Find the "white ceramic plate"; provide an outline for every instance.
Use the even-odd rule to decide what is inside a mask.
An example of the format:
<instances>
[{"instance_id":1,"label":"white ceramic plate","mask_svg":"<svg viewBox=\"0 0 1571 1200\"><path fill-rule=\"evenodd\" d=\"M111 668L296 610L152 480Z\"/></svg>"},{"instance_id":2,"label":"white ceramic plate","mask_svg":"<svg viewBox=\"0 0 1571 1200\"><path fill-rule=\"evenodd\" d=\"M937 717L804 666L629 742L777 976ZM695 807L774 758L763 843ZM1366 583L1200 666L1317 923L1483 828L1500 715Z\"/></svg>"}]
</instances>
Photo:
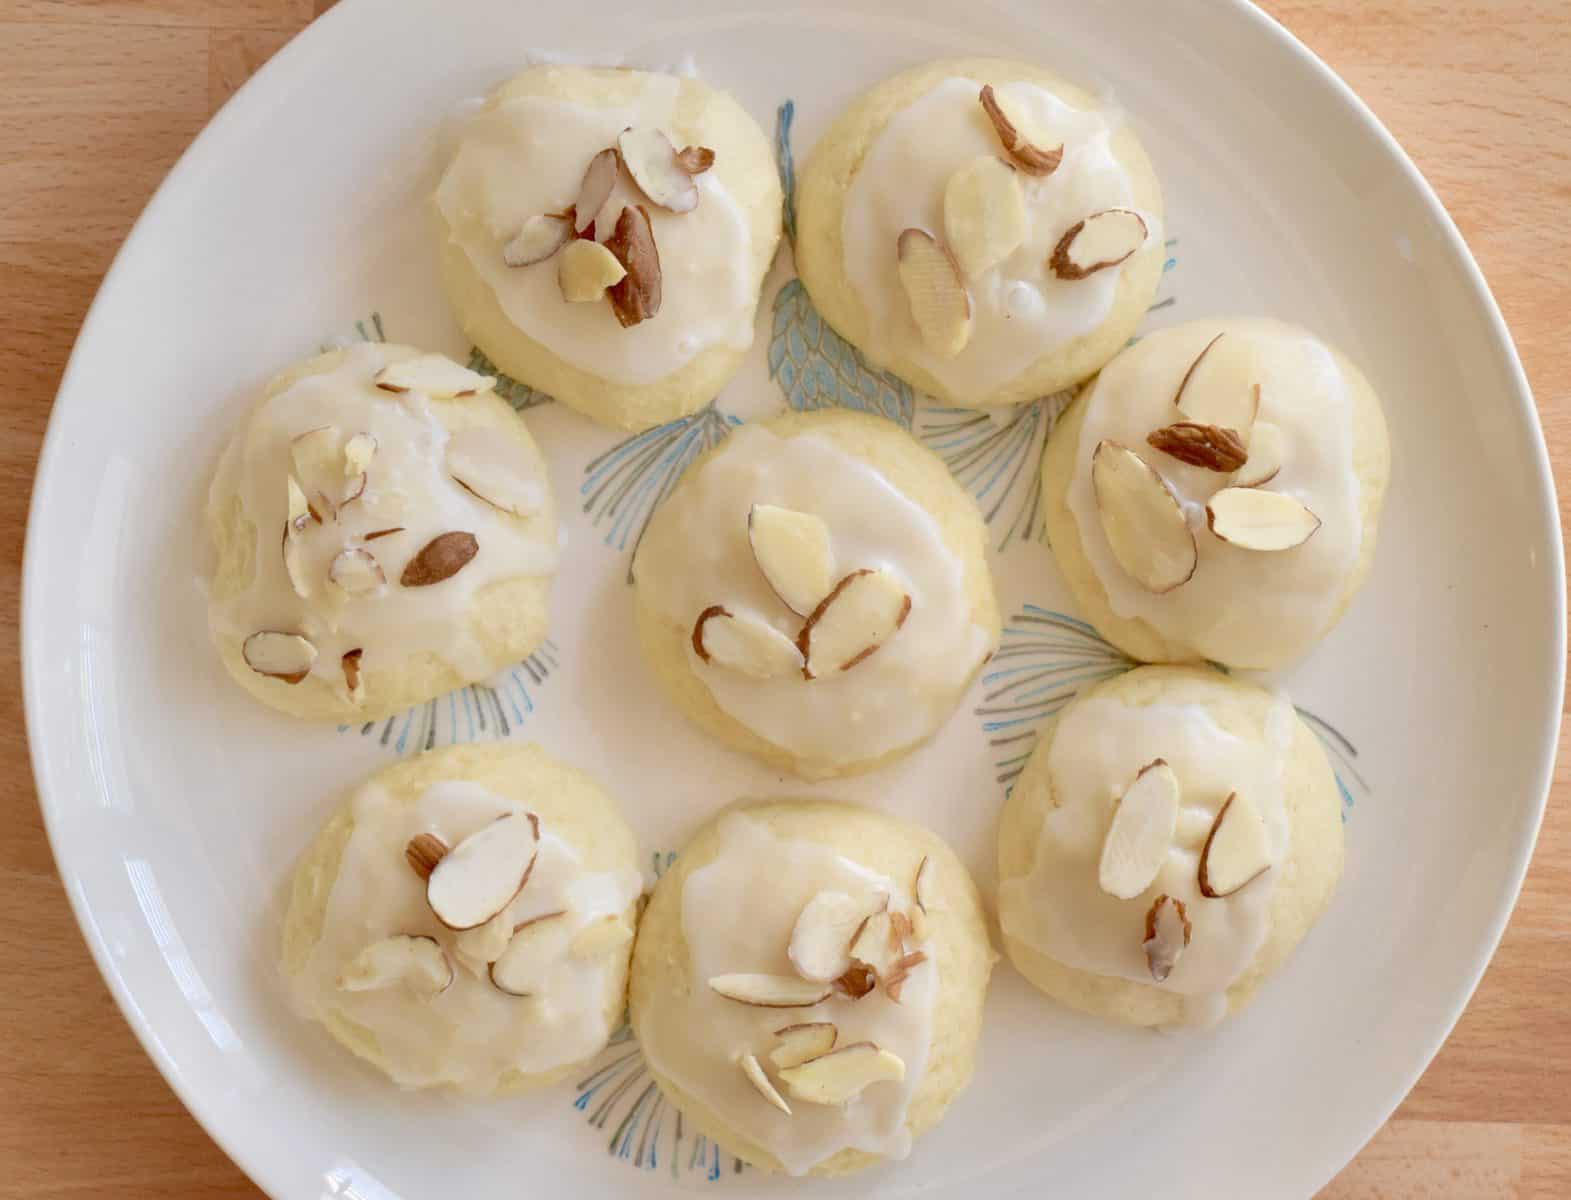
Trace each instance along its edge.
<instances>
[{"instance_id":1,"label":"white ceramic plate","mask_svg":"<svg viewBox=\"0 0 1571 1200\"><path fill-rule=\"evenodd\" d=\"M1104 5L1028 0L853 0L789 9L723 0L609 0L601 5L345 1L277 57L211 124L152 201L103 286L63 382L39 472L28 542L23 639L34 764L59 866L89 944L135 1031L191 1109L245 1170L276 1197L649 1196L697 1186L732 1195L992 1194L1305 1196L1327 1180L1381 1124L1447 1034L1489 957L1517 892L1542 811L1561 700L1564 654L1561 546L1544 450L1522 371L1480 275L1435 199L1390 137L1324 67L1260 13L1234 0L1158 0ZM710 746L667 712L636 655L625 579L630 549L661 483L733 423L792 404L861 403L902 421L947 456L991 516L1007 647L935 745L895 769L823 792L905 813L940 829L991 885L991 828L1007 782L1044 714L1119 659L1076 622L1035 526L1031 477L1055 403L1043 400L1004 422L940 411L858 367L812 312L784 254L764 293L754 364L705 415L631 440L599 430L550 402L526 413L551 460L570 538L550 646L493 689L470 689L369 729L311 729L260 708L228 681L207 642L200 580L209 560L199 509L218 447L268 374L336 337L379 336L465 353L440 295L424 207L442 117L516 70L531 51L643 65L690 63L772 127L789 101L798 156L853 93L898 67L953 53L1001 53L1045 62L1113 94L1140 127L1168 194L1173 259L1150 326L1211 314L1263 313L1305 323L1347 348L1386 398L1396 466L1374 574L1343 625L1282 683L1322 725L1346 790L1348 859L1342 890L1311 938L1245 1014L1211 1034L1156 1035L1113 1027L1055 1008L1002 965L994 978L976 1082L907 1162L838 1184L768 1180L694 1139L652 1089L631 1043L612 1047L604 1070L544 1095L486 1106L393 1090L286 1011L273 962L281 886L292 861L347 783L425 744L501 736L531 738L591 769L623 798L654 869L711 810L740 794L804 791Z\"/></svg>"}]
</instances>

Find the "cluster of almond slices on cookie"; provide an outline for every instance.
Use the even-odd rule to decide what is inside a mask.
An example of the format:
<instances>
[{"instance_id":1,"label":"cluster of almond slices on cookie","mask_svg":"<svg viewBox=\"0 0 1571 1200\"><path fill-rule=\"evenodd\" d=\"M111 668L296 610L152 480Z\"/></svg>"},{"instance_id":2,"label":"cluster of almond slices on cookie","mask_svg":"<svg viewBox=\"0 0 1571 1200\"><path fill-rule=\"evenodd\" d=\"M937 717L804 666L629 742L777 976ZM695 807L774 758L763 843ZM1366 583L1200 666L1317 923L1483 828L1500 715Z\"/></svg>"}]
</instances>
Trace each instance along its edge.
<instances>
[{"instance_id":1,"label":"cluster of almond slices on cookie","mask_svg":"<svg viewBox=\"0 0 1571 1200\"><path fill-rule=\"evenodd\" d=\"M575 202L564 211L531 216L502 250L503 261L510 267L527 267L557 257L559 290L568 303L594 303L606 298L621 326L630 327L658 314L662 297L662 270L648 210L642 205L624 206L605 241L597 241L596 218L624 170L651 204L674 213L692 212L700 201L696 178L712 167L716 156L710 148L691 146L678 150L661 129L628 127L618 136L617 145L597 152L587 167Z\"/></svg>"},{"instance_id":2,"label":"cluster of almond slices on cookie","mask_svg":"<svg viewBox=\"0 0 1571 1200\"><path fill-rule=\"evenodd\" d=\"M453 934L451 954L436 937L425 934L398 934L367 944L341 971L337 984L342 991L359 992L398 986L417 996L429 997L445 992L455 979L454 959L505 995L527 999L543 986L552 966L565 958L594 960L620 948L632 939L632 931L620 914L605 915L575 929L566 910L554 911L514 924L509 911L530 880L539 851L540 823L536 813L505 814L451 848L433 833L418 834L408 842L404 855L409 866L425 883L427 904L438 922Z\"/></svg>"},{"instance_id":3,"label":"cluster of almond slices on cookie","mask_svg":"<svg viewBox=\"0 0 1571 1200\"><path fill-rule=\"evenodd\" d=\"M371 543L406 531L401 525L350 533L354 507L364 494L379 446L370 432L347 433L332 424L307 429L291 439L287 518L282 539L282 559L291 588L304 601L315 597L329 605L384 595L389 585L385 551ZM480 428L452 433L444 448L444 468L450 477L478 499L503 512L522 518L536 514L544 503L544 491L531 464L511 440L499 438ZM379 389L398 395L413 392L440 399L459 399L494 388L495 379L466 369L439 354L407 358L380 369L373 380ZM318 657L317 646L300 632L265 630L250 635L242 645L243 660L257 673L296 685L308 676ZM454 576L475 558L480 548L474 533L455 529L437 534L407 558L397 576L401 588L428 587ZM363 648L352 649L340 656L345 695L357 705L365 696L361 675Z\"/></svg>"},{"instance_id":4,"label":"cluster of almond slices on cookie","mask_svg":"<svg viewBox=\"0 0 1571 1200\"><path fill-rule=\"evenodd\" d=\"M1062 160L1065 146L1047 147L1048 139L1028 133L1030 121L989 85L982 86L979 100L999 139L1005 157L979 156L957 170L946 183L943 200L944 241L919 228L905 228L897 240L898 274L924 347L943 357L957 356L969 342L972 330L971 304L966 284L1013 254L1027 238L1028 223L1020 174L1043 179L1055 172ZM1124 262L1144 245L1149 231L1143 216L1129 209L1113 208L1091 213L1064 232L1048 259L1048 267L1062 280L1077 281Z\"/></svg>"},{"instance_id":5,"label":"cluster of almond slices on cookie","mask_svg":"<svg viewBox=\"0 0 1571 1200\"><path fill-rule=\"evenodd\" d=\"M795 975L727 974L708 979L709 988L729 1000L762 1008L807 1008L838 998L854 1004L879 989L896 1004L911 974L929 960L925 952L914 947L926 940L932 885L928 858L921 859L912 883L913 904L907 911L890 911L888 893L817 892L803 907L793 927L787 950ZM791 1099L822 1105L846 1104L872 1083L903 1080L906 1065L898 1056L868 1040L837 1046L839 1028L830 1020L789 1025L775 1031L776 1044L766 1056ZM745 1053L736 1060L747 1078L769 1103L790 1116L790 1106L755 1053Z\"/></svg>"},{"instance_id":6,"label":"cluster of almond slices on cookie","mask_svg":"<svg viewBox=\"0 0 1571 1200\"><path fill-rule=\"evenodd\" d=\"M1164 759L1158 758L1144 766L1118 802L1102 849L1097 880L1103 891L1121 900L1136 899L1152 886L1166 861L1177 829L1181 793L1177 775ZM1215 900L1232 896L1272 868L1264 821L1246 794L1234 791L1220 806L1200 851L1197 886L1202 898ZM1143 947L1153 980L1165 981L1192 937L1192 924L1184 902L1165 893L1155 897L1145 916Z\"/></svg>"},{"instance_id":7,"label":"cluster of almond slices on cookie","mask_svg":"<svg viewBox=\"0 0 1571 1200\"><path fill-rule=\"evenodd\" d=\"M1182 463L1227 477L1226 485L1212 495L1205 508L1209 532L1225 543L1250 551L1279 552L1301 545L1320 528L1320 519L1294 496L1263 490L1281 469L1284 446L1279 426L1258 420L1260 384L1243 391L1195 386L1213 347L1227 335L1218 333L1189 367L1173 400L1174 412L1180 419L1149 434L1146 441L1154 449ZM1191 580L1198 564L1198 546L1181 504L1165 478L1136 452L1112 440L1102 440L1092 454L1092 480L1099 517L1108 545L1121 567L1144 588L1158 594L1172 591Z\"/></svg>"},{"instance_id":8,"label":"cluster of almond slices on cookie","mask_svg":"<svg viewBox=\"0 0 1571 1200\"><path fill-rule=\"evenodd\" d=\"M761 617L714 604L700 612L691 631L691 646L701 660L761 679L798 673L807 681L845 672L866 660L901 629L913 604L903 582L885 568L858 568L838 576L828 527L819 516L773 505L754 504L748 513L748 539L754 560L771 590L802 623L794 640Z\"/></svg>"}]
</instances>

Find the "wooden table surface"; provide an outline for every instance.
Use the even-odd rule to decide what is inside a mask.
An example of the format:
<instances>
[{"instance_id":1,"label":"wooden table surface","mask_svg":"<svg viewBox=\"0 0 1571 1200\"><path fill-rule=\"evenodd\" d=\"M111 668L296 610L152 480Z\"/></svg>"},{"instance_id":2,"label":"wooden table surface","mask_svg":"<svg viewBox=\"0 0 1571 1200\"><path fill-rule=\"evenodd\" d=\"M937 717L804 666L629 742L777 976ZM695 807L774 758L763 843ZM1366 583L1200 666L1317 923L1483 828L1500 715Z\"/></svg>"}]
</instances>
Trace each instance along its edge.
<instances>
[{"instance_id":1,"label":"wooden table surface","mask_svg":"<svg viewBox=\"0 0 1571 1200\"><path fill-rule=\"evenodd\" d=\"M163 175L226 97L324 5L308 0L0 0L0 376L8 399L0 413L0 762L0 798L8 828L0 844L0 977L0 1196L233 1198L258 1194L184 1111L127 1029L88 956L54 870L28 770L15 631L25 520L34 464L59 378L79 325L116 248ZM1439 192L1481 264L1505 313L1536 394L1557 475L1571 456L1571 8L1564 0L1269 0L1266 7L1332 65L1390 127ZM1323 1195L1339 1198L1571 1197L1571 807L1571 760L1563 753L1537 854L1499 952L1451 1039L1391 1122Z\"/></svg>"}]
</instances>

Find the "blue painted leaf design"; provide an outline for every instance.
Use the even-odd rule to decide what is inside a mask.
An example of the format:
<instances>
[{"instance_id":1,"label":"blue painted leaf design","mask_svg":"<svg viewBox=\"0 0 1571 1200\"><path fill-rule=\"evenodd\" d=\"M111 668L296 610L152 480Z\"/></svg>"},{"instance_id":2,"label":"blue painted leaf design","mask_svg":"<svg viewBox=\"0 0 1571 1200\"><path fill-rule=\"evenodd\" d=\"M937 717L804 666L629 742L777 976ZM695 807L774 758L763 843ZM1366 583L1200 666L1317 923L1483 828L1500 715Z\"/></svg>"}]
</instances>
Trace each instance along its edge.
<instances>
[{"instance_id":1,"label":"blue painted leaf design","mask_svg":"<svg viewBox=\"0 0 1571 1200\"><path fill-rule=\"evenodd\" d=\"M777 168L779 173L783 196L783 223L786 236L794 244L796 237L794 201L794 165L790 142L790 131L794 116L794 102L788 98L777 110L776 137Z\"/></svg>"},{"instance_id":2,"label":"blue painted leaf design","mask_svg":"<svg viewBox=\"0 0 1571 1200\"><path fill-rule=\"evenodd\" d=\"M1355 794L1365 798L1372 794L1372 789L1356 765L1359 752L1354 744L1339 730L1321 717L1300 706L1295 710L1320 740L1331 762L1342 801L1342 818L1345 823L1355 803Z\"/></svg>"},{"instance_id":3,"label":"blue painted leaf design","mask_svg":"<svg viewBox=\"0 0 1571 1200\"><path fill-rule=\"evenodd\" d=\"M512 378L499 370L491 360L477 347L472 347L466 364L469 369L495 377L497 381L495 391L517 411L521 411L554 401L552 397Z\"/></svg>"},{"instance_id":4,"label":"blue painted leaf design","mask_svg":"<svg viewBox=\"0 0 1571 1200\"><path fill-rule=\"evenodd\" d=\"M871 367L859 352L824 323L799 279L791 279L782 286L774 301L772 332L768 355L769 373L779 384L789 405L798 412L838 407L872 413L911 429L916 401L911 387L893 374Z\"/></svg>"}]
</instances>

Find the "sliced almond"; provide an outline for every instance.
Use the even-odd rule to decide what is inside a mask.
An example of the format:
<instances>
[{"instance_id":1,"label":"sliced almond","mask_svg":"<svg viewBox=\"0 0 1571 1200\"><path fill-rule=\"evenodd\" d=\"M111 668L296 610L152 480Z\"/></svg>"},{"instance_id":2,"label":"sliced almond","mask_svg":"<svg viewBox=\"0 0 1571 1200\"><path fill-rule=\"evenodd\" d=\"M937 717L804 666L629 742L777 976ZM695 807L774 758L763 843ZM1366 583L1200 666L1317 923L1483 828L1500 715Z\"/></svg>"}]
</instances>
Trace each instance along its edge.
<instances>
[{"instance_id":1,"label":"sliced almond","mask_svg":"<svg viewBox=\"0 0 1571 1200\"><path fill-rule=\"evenodd\" d=\"M389 364L377 372L373 382L379 389L399 394L417 392L436 398L461 398L492 390L496 383L495 377L481 374L462 366L441 354L430 353L418 355Z\"/></svg>"},{"instance_id":2,"label":"sliced almond","mask_svg":"<svg viewBox=\"0 0 1571 1200\"><path fill-rule=\"evenodd\" d=\"M1239 435L1232 429L1187 422L1178 422L1154 431L1147 437L1148 445L1186 464L1221 473L1230 473L1240 469L1249 455Z\"/></svg>"},{"instance_id":3,"label":"sliced almond","mask_svg":"<svg viewBox=\"0 0 1571 1200\"><path fill-rule=\"evenodd\" d=\"M579 239L570 243L558 257L558 280L563 299L570 303L597 302L604 298L607 289L627 275L625 269L615 255L602 244L592 239Z\"/></svg>"},{"instance_id":4,"label":"sliced almond","mask_svg":"<svg viewBox=\"0 0 1571 1200\"><path fill-rule=\"evenodd\" d=\"M367 533L363 536L362 540L367 542L402 532L404 531L404 527L399 526L380 529Z\"/></svg>"},{"instance_id":5,"label":"sliced almond","mask_svg":"<svg viewBox=\"0 0 1571 1200\"><path fill-rule=\"evenodd\" d=\"M903 955L893 963L887 977L883 982L885 994L893 1001L898 1003L905 984L916 967L927 961L927 953L919 951Z\"/></svg>"},{"instance_id":6,"label":"sliced almond","mask_svg":"<svg viewBox=\"0 0 1571 1200\"><path fill-rule=\"evenodd\" d=\"M569 947L569 952L572 957L583 960L598 958L615 951L628 944L633 939L633 931L621 914L609 914L591 920L575 933Z\"/></svg>"},{"instance_id":7,"label":"sliced almond","mask_svg":"<svg viewBox=\"0 0 1571 1200\"><path fill-rule=\"evenodd\" d=\"M791 976L751 973L737 973L717 976L708 980L708 986L719 995L741 1003L768 1008L788 1008L811 1007L827 999L832 992L828 986Z\"/></svg>"},{"instance_id":8,"label":"sliced almond","mask_svg":"<svg viewBox=\"0 0 1571 1200\"><path fill-rule=\"evenodd\" d=\"M824 1105L843 1105L858 1096L865 1088L880 1082L900 1082L905 1076L904 1063L899 1057L869 1042L857 1042L779 1072L780 1078L793 1098L806 1102Z\"/></svg>"},{"instance_id":9,"label":"sliced almond","mask_svg":"<svg viewBox=\"0 0 1571 1200\"><path fill-rule=\"evenodd\" d=\"M515 932L514 925L507 911L503 910L490 920L475 928L458 933L453 941L461 962L468 966L483 964L485 969L477 973L489 978L489 967L504 954Z\"/></svg>"},{"instance_id":10,"label":"sliced almond","mask_svg":"<svg viewBox=\"0 0 1571 1200\"><path fill-rule=\"evenodd\" d=\"M489 979L497 989L515 997L527 997L544 988L553 966L562 959L568 939L568 931L562 919L566 914L560 911L541 915L519 925L514 929L505 949L490 965Z\"/></svg>"},{"instance_id":11,"label":"sliced almond","mask_svg":"<svg viewBox=\"0 0 1571 1200\"><path fill-rule=\"evenodd\" d=\"M755 1056L750 1053L745 1053L737 1061L747 1079L767 1102L787 1115L791 1115L791 1110L786 1102L779 1094Z\"/></svg>"},{"instance_id":12,"label":"sliced almond","mask_svg":"<svg viewBox=\"0 0 1571 1200\"><path fill-rule=\"evenodd\" d=\"M1067 230L1055 247L1049 259L1049 266L1059 278L1072 281L1083 279L1099 271L1120 265L1145 245L1149 229L1140 214L1128 209L1108 209L1090 215Z\"/></svg>"},{"instance_id":13,"label":"sliced almond","mask_svg":"<svg viewBox=\"0 0 1571 1200\"><path fill-rule=\"evenodd\" d=\"M714 164L716 157L715 151L707 147L695 146L687 146L677 153L677 160L683 170L693 177L707 172Z\"/></svg>"},{"instance_id":14,"label":"sliced almond","mask_svg":"<svg viewBox=\"0 0 1571 1200\"><path fill-rule=\"evenodd\" d=\"M1145 934L1143 945L1152 978L1157 982L1165 982L1185 948L1191 943L1192 927L1183 902L1164 894L1155 899L1145 917Z\"/></svg>"},{"instance_id":15,"label":"sliced almond","mask_svg":"<svg viewBox=\"0 0 1571 1200\"><path fill-rule=\"evenodd\" d=\"M479 499L500 510L520 517L534 516L544 508L545 488L538 474L538 466L518 441L484 428L469 428L451 434L444 449L444 464L450 476Z\"/></svg>"},{"instance_id":16,"label":"sliced almond","mask_svg":"<svg viewBox=\"0 0 1571 1200\"><path fill-rule=\"evenodd\" d=\"M549 259L570 242L575 232L573 219L560 214L540 214L528 218L515 236L506 243L502 250L503 262L510 267L524 267Z\"/></svg>"},{"instance_id":17,"label":"sliced almond","mask_svg":"<svg viewBox=\"0 0 1571 1200\"><path fill-rule=\"evenodd\" d=\"M344 447L344 477L352 482L356 476L364 476L378 448L378 442L374 435L364 432L359 432L350 437Z\"/></svg>"},{"instance_id":18,"label":"sliced almond","mask_svg":"<svg viewBox=\"0 0 1571 1200\"><path fill-rule=\"evenodd\" d=\"M405 857L412 870L423 880L428 880L432 871L448 852L448 847L444 841L436 835L427 832L415 835L405 846Z\"/></svg>"},{"instance_id":19,"label":"sliced almond","mask_svg":"<svg viewBox=\"0 0 1571 1200\"><path fill-rule=\"evenodd\" d=\"M764 620L746 613L735 615L722 606L712 606L703 611L695 623L691 637L694 650L703 661L758 679L774 678L802 671L803 656L792 640Z\"/></svg>"},{"instance_id":20,"label":"sliced almond","mask_svg":"<svg viewBox=\"0 0 1571 1200\"><path fill-rule=\"evenodd\" d=\"M453 930L472 929L487 922L504 910L524 887L535 864L539 844L539 820L533 813L507 814L471 835L443 856L427 879L426 896L429 907L442 924Z\"/></svg>"},{"instance_id":21,"label":"sliced almond","mask_svg":"<svg viewBox=\"0 0 1571 1200\"><path fill-rule=\"evenodd\" d=\"M857 570L841 579L806 620L796 642L804 660L803 673L806 679L818 678L851 669L869 657L898 632L909 615L912 600L899 579L890 572L881 568Z\"/></svg>"},{"instance_id":22,"label":"sliced almond","mask_svg":"<svg viewBox=\"0 0 1571 1200\"><path fill-rule=\"evenodd\" d=\"M1144 588L1155 593L1169 592L1191 579L1197 564L1197 546L1179 502L1163 478L1132 450L1106 439L1097 445L1092 462L1092 481L1101 525L1111 550L1121 567Z\"/></svg>"},{"instance_id":23,"label":"sliced almond","mask_svg":"<svg viewBox=\"0 0 1571 1200\"><path fill-rule=\"evenodd\" d=\"M899 235L897 246L899 279L906 294L911 314L924 346L933 353L945 357L954 357L964 349L969 340L972 328L971 305L958 264L949 250L923 229L907 228Z\"/></svg>"},{"instance_id":24,"label":"sliced almond","mask_svg":"<svg viewBox=\"0 0 1571 1200\"><path fill-rule=\"evenodd\" d=\"M854 896L845 892L830 890L816 893L802 909L793 927L787 952L793 966L804 979L821 983L829 983L840 977L851 965L850 945L863 923L877 907L877 901L865 896Z\"/></svg>"},{"instance_id":25,"label":"sliced almond","mask_svg":"<svg viewBox=\"0 0 1571 1200\"><path fill-rule=\"evenodd\" d=\"M348 548L336 555L329 566L328 578L341 592L350 597L363 597L378 594L386 585L386 574L372 553L362 548Z\"/></svg>"},{"instance_id":26,"label":"sliced almond","mask_svg":"<svg viewBox=\"0 0 1571 1200\"><path fill-rule=\"evenodd\" d=\"M753 556L766 582L787 607L804 617L810 614L833 586L834 557L828 527L819 516L775 505L753 504L748 514L748 535Z\"/></svg>"},{"instance_id":27,"label":"sliced almond","mask_svg":"<svg viewBox=\"0 0 1571 1200\"><path fill-rule=\"evenodd\" d=\"M831 1022L813 1022L790 1025L774 1031L780 1043L769 1053L769 1059L778 1070L794 1066L827 1053L834 1048L838 1033L836 1025Z\"/></svg>"},{"instance_id":28,"label":"sliced almond","mask_svg":"<svg viewBox=\"0 0 1571 1200\"><path fill-rule=\"evenodd\" d=\"M854 963L849 970L833 983L834 989L852 1000L857 1000L872 992L876 986L877 980L871 968L862 963Z\"/></svg>"},{"instance_id":29,"label":"sliced almond","mask_svg":"<svg viewBox=\"0 0 1571 1200\"><path fill-rule=\"evenodd\" d=\"M946 241L964 278L973 280L1012 254L1024 242L1028 229L1023 192L1015 169L994 156L979 156L952 174L945 185L943 215Z\"/></svg>"},{"instance_id":30,"label":"sliced almond","mask_svg":"<svg viewBox=\"0 0 1571 1200\"><path fill-rule=\"evenodd\" d=\"M626 276L606 290L606 295L619 322L624 327L631 327L656 315L660 309L662 294L662 273L658 251L647 211L641 206L622 208L611 237L604 244L626 270Z\"/></svg>"},{"instance_id":31,"label":"sliced almond","mask_svg":"<svg viewBox=\"0 0 1571 1200\"><path fill-rule=\"evenodd\" d=\"M289 532L299 534L304 532L312 518L311 507L305 493L291 475L287 480L288 493L287 528Z\"/></svg>"},{"instance_id":32,"label":"sliced almond","mask_svg":"<svg viewBox=\"0 0 1571 1200\"><path fill-rule=\"evenodd\" d=\"M306 430L291 439L290 450L293 476L306 497L308 513L313 513L320 522L324 514L329 519L335 517L342 492L342 434L338 428L330 425ZM291 496L291 512L295 504Z\"/></svg>"},{"instance_id":33,"label":"sliced almond","mask_svg":"<svg viewBox=\"0 0 1571 1200\"><path fill-rule=\"evenodd\" d=\"M1280 427L1270 422L1258 422L1254 426L1251 434L1245 463L1238 469L1231 482L1231 486L1249 488L1258 487L1273 480L1280 472L1283 461L1285 445Z\"/></svg>"},{"instance_id":34,"label":"sliced almond","mask_svg":"<svg viewBox=\"0 0 1571 1200\"><path fill-rule=\"evenodd\" d=\"M286 523L282 541L282 557L286 575L295 594L302 599L309 598L312 592L304 559L304 549L294 523ZM294 486L291 479L291 487L298 491Z\"/></svg>"},{"instance_id":35,"label":"sliced almond","mask_svg":"<svg viewBox=\"0 0 1571 1200\"><path fill-rule=\"evenodd\" d=\"M1272 552L1287 550L1303 544L1321 525L1320 519L1297 499L1287 494L1240 487L1229 487L1214 494L1206 506L1207 522L1212 534L1229 544L1253 551Z\"/></svg>"},{"instance_id":36,"label":"sliced almond","mask_svg":"<svg viewBox=\"0 0 1571 1200\"><path fill-rule=\"evenodd\" d=\"M450 578L470 562L478 552L478 541L471 532L454 531L439 535L424 546L406 565L400 578L401 586L408 588L430 586Z\"/></svg>"},{"instance_id":37,"label":"sliced almond","mask_svg":"<svg viewBox=\"0 0 1571 1200\"><path fill-rule=\"evenodd\" d=\"M1188 422L1233 430L1246 445L1251 444L1253 426L1259 409L1260 389L1252 377L1256 366L1247 340L1226 337L1223 333L1215 336L1205 345L1186 371L1175 394L1174 405Z\"/></svg>"},{"instance_id":38,"label":"sliced almond","mask_svg":"<svg viewBox=\"0 0 1571 1200\"><path fill-rule=\"evenodd\" d=\"M1209 898L1224 898L1237 892L1270 869L1271 864L1270 852L1264 820L1248 797L1235 792L1230 794L1219 810L1201 851L1198 872L1198 883L1202 895Z\"/></svg>"},{"instance_id":39,"label":"sliced almond","mask_svg":"<svg viewBox=\"0 0 1571 1200\"><path fill-rule=\"evenodd\" d=\"M1099 868L1099 883L1103 891L1121 899L1133 899L1148 890L1167 858L1177 824L1180 796L1178 777L1164 759L1158 758L1143 767L1117 804L1102 851Z\"/></svg>"},{"instance_id":40,"label":"sliced almond","mask_svg":"<svg viewBox=\"0 0 1571 1200\"><path fill-rule=\"evenodd\" d=\"M1061 163L1064 148L1061 143L1052 148L1032 141L1027 135L1027 122L1024 115L1004 97L999 96L990 85L983 85L980 94L980 101L1004 148L1016 166L1030 175L1040 177L1051 174Z\"/></svg>"},{"instance_id":41,"label":"sliced almond","mask_svg":"<svg viewBox=\"0 0 1571 1200\"><path fill-rule=\"evenodd\" d=\"M619 135L618 146L623 162L633 180L653 203L669 211L680 213L692 211L698 205L699 193L692 175L679 159L677 151L665 133L656 128L627 128Z\"/></svg>"},{"instance_id":42,"label":"sliced almond","mask_svg":"<svg viewBox=\"0 0 1571 1200\"><path fill-rule=\"evenodd\" d=\"M903 947L893 925L891 914L885 910L868 915L854 932L848 947L849 958L868 967L880 981L885 979L893 965L903 955Z\"/></svg>"},{"instance_id":43,"label":"sliced almond","mask_svg":"<svg viewBox=\"0 0 1571 1200\"><path fill-rule=\"evenodd\" d=\"M341 670L344 676L345 692L350 702L358 705L364 702L365 691L363 676L361 670L362 648L355 648L341 655Z\"/></svg>"},{"instance_id":44,"label":"sliced almond","mask_svg":"<svg viewBox=\"0 0 1571 1200\"><path fill-rule=\"evenodd\" d=\"M918 865L914 874L912 892L918 910L925 914L932 906L934 885L933 880L935 869L932 867L930 857L924 855Z\"/></svg>"},{"instance_id":45,"label":"sliced almond","mask_svg":"<svg viewBox=\"0 0 1571 1200\"><path fill-rule=\"evenodd\" d=\"M616 182L620 166L620 157L616 148L607 148L597 153L591 160L582 179L579 193L573 208L573 229L579 234L583 234L594 225L597 215L608 199Z\"/></svg>"},{"instance_id":46,"label":"sliced almond","mask_svg":"<svg viewBox=\"0 0 1571 1200\"><path fill-rule=\"evenodd\" d=\"M348 992L365 992L401 985L417 996L433 996L446 990L453 983L454 973L451 963L437 941L429 936L399 934L370 943L343 967L337 979L338 989Z\"/></svg>"},{"instance_id":47,"label":"sliced almond","mask_svg":"<svg viewBox=\"0 0 1571 1200\"><path fill-rule=\"evenodd\" d=\"M297 684L307 677L317 658L317 648L301 635L277 631L262 631L250 635L242 645L242 658L253 671L292 685Z\"/></svg>"}]
</instances>

